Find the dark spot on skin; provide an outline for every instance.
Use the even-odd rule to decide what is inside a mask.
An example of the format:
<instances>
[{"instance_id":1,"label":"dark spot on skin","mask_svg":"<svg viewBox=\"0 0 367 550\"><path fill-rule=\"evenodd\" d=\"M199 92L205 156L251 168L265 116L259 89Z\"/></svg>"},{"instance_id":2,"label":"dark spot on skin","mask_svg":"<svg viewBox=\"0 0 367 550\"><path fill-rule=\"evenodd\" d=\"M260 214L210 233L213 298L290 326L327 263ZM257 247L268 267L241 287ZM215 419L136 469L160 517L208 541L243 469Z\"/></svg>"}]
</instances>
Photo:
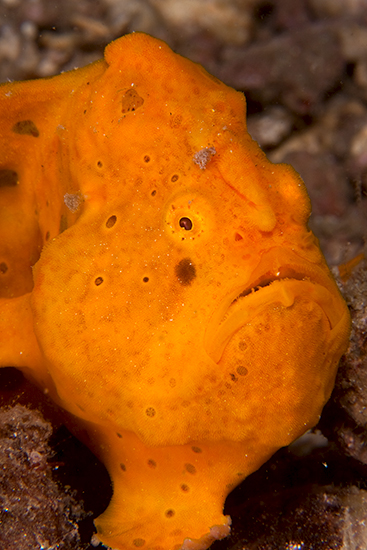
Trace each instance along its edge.
<instances>
[{"instance_id":1,"label":"dark spot on skin","mask_svg":"<svg viewBox=\"0 0 367 550\"><path fill-rule=\"evenodd\" d=\"M185 468L187 472L193 475L196 474L196 470L195 466L189 463L187 463L186 465L185 463Z\"/></svg>"},{"instance_id":2,"label":"dark spot on skin","mask_svg":"<svg viewBox=\"0 0 367 550\"><path fill-rule=\"evenodd\" d=\"M239 233L235 233L235 241L238 241L243 240L242 234L241 236Z\"/></svg>"},{"instance_id":3,"label":"dark spot on skin","mask_svg":"<svg viewBox=\"0 0 367 550\"><path fill-rule=\"evenodd\" d=\"M145 155L143 160L145 160L143 161L147 163L150 162L150 157L147 155Z\"/></svg>"},{"instance_id":4,"label":"dark spot on skin","mask_svg":"<svg viewBox=\"0 0 367 550\"><path fill-rule=\"evenodd\" d=\"M196 271L195 267L189 258L184 258L176 265L175 269L175 273L177 278L179 282L182 286L186 286L190 285L193 280L195 279L196 275Z\"/></svg>"},{"instance_id":5,"label":"dark spot on skin","mask_svg":"<svg viewBox=\"0 0 367 550\"><path fill-rule=\"evenodd\" d=\"M151 196L155 196L156 194L156 190L154 190L151 192Z\"/></svg>"},{"instance_id":6,"label":"dark spot on skin","mask_svg":"<svg viewBox=\"0 0 367 550\"><path fill-rule=\"evenodd\" d=\"M143 277L143 282L145 282L145 283L149 281L149 277Z\"/></svg>"},{"instance_id":7,"label":"dark spot on skin","mask_svg":"<svg viewBox=\"0 0 367 550\"><path fill-rule=\"evenodd\" d=\"M188 492L190 490L188 485L184 484L180 484L182 485L180 487L183 492Z\"/></svg>"},{"instance_id":8,"label":"dark spot on skin","mask_svg":"<svg viewBox=\"0 0 367 550\"><path fill-rule=\"evenodd\" d=\"M124 115L124 113L133 112L143 105L144 99L139 95L135 89L128 89L124 94L122 98L121 107L121 111Z\"/></svg>"},{"instance_id":9,"label":"dark spot on skin","mask_svg":"<svg viewBox=\"0 0 367 550\"><path fill-rule=\"evenodd\" d=\"M154 408L152 407L148 407L145 412L147 416L151 418L155 416L156 412Z\"/></svg>"},{"instance_id":10,"label":"dark spot on skin","mask_svg":"<svg viewBox=\"0 0 367 550\"><path fill-rule=\"evenodd\" d=\"M8 267L6 263L5 262L1 262L0 265L0 274L4 274L8 271Z\"/></svg>"},{"instance_id":11,"label":"dark spot on skin","mask_svg":"<svg viewBox=\"0 0 367 550\"><path fill-rule=\"evenodd\" d=\"M238 374L238 375L242 376L246 376L248 374L248 370L247 368L243 366L239 366L239 368L238 366L236 370Z\"/></svg>"},{"instance_id":12,"label":"dark spot on skin","mask_svg":"<svg viewBox=\"0 0 367 550\"><path fill-rule=\"evenodd\" d=\"M18 175L15 171L7 169L1 169L0 172L0 188L3 187L9 187L16 186L18 183Z\"/></svg>"},{"instance_id":13,"label":"dark spot on skin","mask_svg":"<svg viewBox=\"0 0 367 550\"><path fill-rule=\"evenodd\" d=\"M171 177L171 182L176 182L179 178L180 177L176 174Z\"/></svg>"},{"instance_id":14,"label":"dark spot on skin","mask_svg":"<svg viewBox=\"0 0 367 550\"><path fill-rule=\"evenodd\" d=\"M238 347L240 351L244 351L246 350L248 346L246 342L243 340L241 340L238 345Z\"/></svg>"},{"instance_id":15,"label":"dark spot on skin","mask_svg":"<svg viewBox=\"0 0 367 550\"><path fill-rule=\"evenodd\" d=\"M140 538L138 538L133 540L133 545L136 547L141 547L145 545L145 540Z\"/></svg>"},{"instance_id":16,"label":"dark spot on skin","mask_svg":"<svg viewBox=\"0 0 367 550\"><path fill-rule=\"evenodd\" d=\"M234 375L236 374L230 373L231 380L235 382L239 379Z\"/></svg>"},{"instance_id":17,"label":"dark spot on skin","mask_svg":"<svg viewBox=\"0 0 367 550\"><path fill-rule=\"evenodd\" d=\"M180 115L175 115L177 116L173 116L173 117L170 121L170 125L172 128L176 128L180 127L180 126L182 122L183 117Z\"/></svg>"},{"instance_id":18,"label":"dark spot on skin","mask_svg":"<svg viewBox=\"0 0 367 550\"><path fill-rule=\"evenodd\" d=\"M102 161L98 161L97 163L97 167L100 168L104 167L103 166L103 165Z\"/></svg>"},{"instance_id":19,"label":"dark spot on skin","mask_svg":"<svg viewBox=\"0 0 367 550\"><path fill-rule=\"evenodd\" d=\"M117 432L116 434L118 438L122 438L122 435L121 434Z\"/></svg>"},{"instance_id":20,"label":"dark spot on skin","mask_svg":"<svg viewBox=\"0 0 367 550\"><path fill-rule=\"evenodd\" d=\"M101 277L97 277L94 282L95 282L95 285L98 286L102 284L103 282L103 278Z\"/></svg>"},{"instance_id":21,"label":"dark spot on skin","mask_svg":"<svg viewBox=\"0 0 367 550\"><path fill-rule=\"evenodd\" d=\"M151 468L156 468L157 464L156 463L153 459L149 459L147 462L148 466Z\"/></svg>"},{"instance_id":22,"label":"dark spot on skin","mask_svg":"<svg viewBox=\"0 0 367 550\"><path fill-rule=\"evenodd\" d=\"M168 518L170 518L174 516L175 515L175 511L171 509L167 510L166 509L165 516Z\"/></svg>"},{"instance_id":23,"label":"dark spot on skin","mask_svg":"<svg viewBox=\"0 0 367 550\"><path fill-rule=\"evenodd\" d=\"M192 451L196 453L201 453L202 451L202 449L196 446L192 446Z\"/></svg>"},{"instance_id":24,"label":"dark spot on skin","mask_svg":"<svg viewBox=\"0 0 367 550\"><path fill-rule=\"evenodd\" d=\"M22 120L24 121L19 121L12 126L12 131L15 133L22 135L29 135L33 137L39 137L39 131L33 121L29 120Z\"/></svg>"},{"instance_id":25,"label":"dark spot on skin","mask_svg":"<svg viewBox=\"0 0 367 550\"><path fill-rule=\"evenodd\" d=\"M117 220L117 219L116 215L111 215L106 222L106 227L109 228L113 227L115 224Z\"/></svg>"},{"instance_id":26,"label":"dark spot on skin","mask_svg":"<svg viewBox=\"0 0 367 550\"><path fill-rule=\"evenodd\" d=\"M120 463L120 467L122 471L126 471L126 466L122 463Z\"/></svg>"},{"instance_id":27,"label":"dark spot on skin","mask_svg":"<svg viewBox=\"0 0 367 550\"><path fill-rule=\"evenodd\" d=\"M187 231L191 230L193 226L193 224L189 217L182 217L179 221L179 226Z\"/></svg>"}]
</instances>

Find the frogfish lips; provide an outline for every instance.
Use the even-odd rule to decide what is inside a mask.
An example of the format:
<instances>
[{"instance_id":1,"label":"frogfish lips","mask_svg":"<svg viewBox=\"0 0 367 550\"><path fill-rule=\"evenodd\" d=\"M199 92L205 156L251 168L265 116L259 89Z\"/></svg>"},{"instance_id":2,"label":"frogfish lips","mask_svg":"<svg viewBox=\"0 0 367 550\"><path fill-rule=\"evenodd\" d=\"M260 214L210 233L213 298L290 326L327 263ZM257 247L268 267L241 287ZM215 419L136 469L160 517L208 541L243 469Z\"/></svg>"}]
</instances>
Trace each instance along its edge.
<instances>
[{"instance_id":1,"label":"frogfish lips","mask_svg":"<svg viewBox=\"0 0 367 550\"><path fill-rule=\"evenodd\" d=\"M220 303L212 317L205 335L205 347L209 356L216 362L220 360L228 343L238 331L251 324L260 316L269 315L280 308L284 310L283 318L286 324L287 311L296 310L298 322L308 324L322 315L330 332L330 336L339 331L340 326L347 322L344 303L335 291L335 283L326 273L323 267L310 263L294 253L280 248L274 248L262 257L261 261L248 280L225 296Z\"/></svg>"}]
</instances>

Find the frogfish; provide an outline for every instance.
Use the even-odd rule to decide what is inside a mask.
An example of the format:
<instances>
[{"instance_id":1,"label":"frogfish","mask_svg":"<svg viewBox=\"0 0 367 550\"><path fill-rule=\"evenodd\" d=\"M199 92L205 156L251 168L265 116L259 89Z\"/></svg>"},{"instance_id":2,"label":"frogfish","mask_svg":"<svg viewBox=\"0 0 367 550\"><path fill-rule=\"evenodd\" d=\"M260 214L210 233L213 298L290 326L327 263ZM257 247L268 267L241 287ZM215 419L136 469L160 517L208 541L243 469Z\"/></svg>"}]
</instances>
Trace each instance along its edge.
<instances>
[{"instance_id":1,"label":"frogfish","mask_svg":"<svg viewBox=\"0 0 367 550\"><path fill-rule=\"evenodd\" d=\"M311 205L302 178L288 165L271 163L246 130L245 96L222 83L197 64L174 53L164 42L142 33L132 33L106 46L104 59L51 78L2 84L0 95L0 365L17 367L58 405L70 413L87 435L88 445L106 466L113 484L113 497L107 509L95 521L97 541L117 550L203 550L230 533L231 518L223 514L224 501L229 492L274 453L316 424L333 387L338 361L348 345L350 322L348 309L327 266L317 240L307 226Z\"/></svg>"}]
</instances>

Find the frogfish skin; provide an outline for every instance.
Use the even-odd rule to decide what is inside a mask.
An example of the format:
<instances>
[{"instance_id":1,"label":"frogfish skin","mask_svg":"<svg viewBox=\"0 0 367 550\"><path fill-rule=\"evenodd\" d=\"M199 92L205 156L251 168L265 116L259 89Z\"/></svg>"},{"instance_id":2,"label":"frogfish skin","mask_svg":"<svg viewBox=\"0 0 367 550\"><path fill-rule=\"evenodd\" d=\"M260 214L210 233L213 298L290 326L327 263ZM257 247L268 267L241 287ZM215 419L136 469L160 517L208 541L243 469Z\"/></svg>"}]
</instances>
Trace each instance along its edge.
<instances>
[{"instance_id":1,"label":"frogfish skin","mask_svg":"<svg viewBox=\"0 0 367 550\"><path fill-rule=\"evenodd\" d=\"M290 166L270 163L246 130L244 95L221 83L200 66L172 52L164 42L138 32L121 38L107 46L104 59L53 78L0 85L0 366L17 366L56 402L74 416L88 435L88 444L103 461L111 477L114 493L109 507L95 522L98 540L117 550L203 550L230 532L230 517L222 515L226 495L281 447L287 445L317 423L321 411L332 390L338 362L347 345L350 327L349 313L323 257L316 239L307 226L311 205L302 180Z\"/></svg>"}]
</instances>

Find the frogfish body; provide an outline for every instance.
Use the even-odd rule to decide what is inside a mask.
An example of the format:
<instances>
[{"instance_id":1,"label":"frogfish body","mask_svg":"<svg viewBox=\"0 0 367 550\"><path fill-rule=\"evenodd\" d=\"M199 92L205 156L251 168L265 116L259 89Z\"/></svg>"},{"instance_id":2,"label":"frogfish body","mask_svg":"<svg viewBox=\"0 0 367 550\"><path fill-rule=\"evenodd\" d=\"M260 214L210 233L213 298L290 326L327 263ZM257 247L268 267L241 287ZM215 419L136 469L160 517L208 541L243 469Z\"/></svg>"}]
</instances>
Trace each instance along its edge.
<instances>
[{"instance_id":1,"label":"frogfish body","mask_svg":"<svg viewBox=\"0 0 367 550\"><path fill-rule=\"evenodd\" d=\"M105 58L84 68L44 80L4 84L0 88L0 366L17 366L87 430L90 446L106 465L113 483L114 495L108 508L95 522L99 541L118 550L203 550L230 532L230 517L222 515L226 494L278 450L315 425L333 387L338 362L348 343L349 313L326 264L316 239L307 226L311 206L302 180L290 166L271 164L246 130L245 97L214 78L200 66L173 53L165 43L138 32L121 38L106 47Z\"/></svg>"}]
</instances>

